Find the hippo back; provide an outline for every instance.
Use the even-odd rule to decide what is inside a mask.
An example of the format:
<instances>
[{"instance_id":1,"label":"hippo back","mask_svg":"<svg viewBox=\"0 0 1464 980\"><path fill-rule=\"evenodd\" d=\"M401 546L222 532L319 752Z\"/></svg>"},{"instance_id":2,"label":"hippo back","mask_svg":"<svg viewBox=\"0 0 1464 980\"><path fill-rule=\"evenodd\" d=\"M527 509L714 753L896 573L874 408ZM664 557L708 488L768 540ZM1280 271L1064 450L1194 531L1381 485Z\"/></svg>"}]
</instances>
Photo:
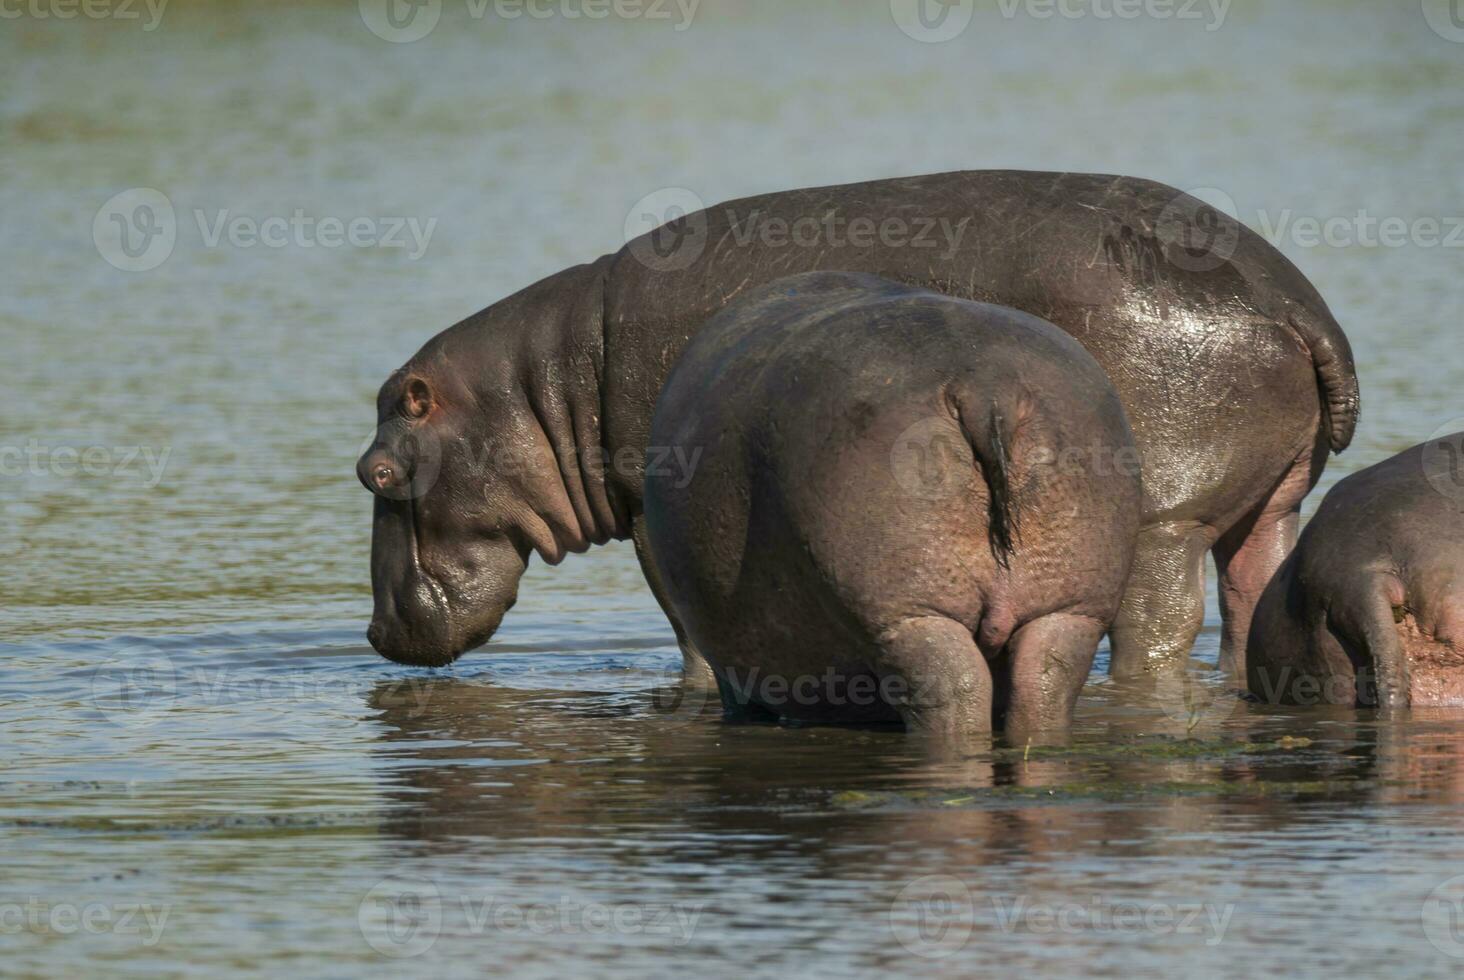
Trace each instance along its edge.
<instances>
[{"instance_id":1,"label":"hippo back","mask_svg":"<svg viewBox=\"0 0 1464 980\"><path fill-rule=\"evenodd\" d=\"M1151 520L1197 520L1225 526L1259 500L1320 434L1338 449L1349 440L1356 415L1356 380L1347 343L1317 292L1288 260L1257 235L1186 194L1154 182L1114 176L994 171L963 172L794 191L736 201L681 219L622 250L609 268L605 299L607 445L612 449L647 446L652 407L668 372L693 334L718 310L751 288L800 271L835 269L867 273L963 298L1012 307L1056 324L1082 343L1108 373L1123 399L1145 462L1146 516ZM638 498L640 474L619 474L623 490Z\"/></svg>"}]
</instances>

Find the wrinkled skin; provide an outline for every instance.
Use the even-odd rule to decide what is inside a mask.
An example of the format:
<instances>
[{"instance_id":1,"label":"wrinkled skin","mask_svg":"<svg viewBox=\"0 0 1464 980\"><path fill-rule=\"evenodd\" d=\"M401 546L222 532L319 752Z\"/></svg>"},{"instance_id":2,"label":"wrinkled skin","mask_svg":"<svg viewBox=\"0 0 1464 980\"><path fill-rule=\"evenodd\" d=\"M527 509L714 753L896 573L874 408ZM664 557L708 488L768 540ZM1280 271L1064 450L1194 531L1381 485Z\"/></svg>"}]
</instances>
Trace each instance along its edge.
<instances>
[{"instance_id":1,"label":"wrinkled skin","mask_svg":"<svg viewBox=\"0 0 1464 980\"><path fill-rule=\"evenodd\" d=\"M1133 552L1140 511L1139 457L1118 394L1093 358L1059 328L1018 312L849 273L810 273L747 292L699 331L670 375L654 415L650 442L698 462L689 474L648 470L645 486L646 533L673 613L714 670L726 708L812 721L902 721L911 729L947 736L989 732L996 720L1025 732L1066 729L1102 636L1118 611Z\"/></svg>"},{"instance_id":2,"label":"wrinkled skin","mask_svg":"<svg viewBox=\"0 0 1464 980\"><path fill-rule=\"evenodd\" d=\"M1307 705L1323 703L1394 709L1416 706L1464 706L1464 474L1464 432L1421 445L1343 480L1329 493L1292 554L1264 594L1253 623L1248 681L1252 693L1270 702Z\"/></svg>"},{"instance_id":3,"label":"wrinkled skin","mask_svg":"<svg viewBox=\"0 0 1464 980\"><path fill-rule=\"evenodd\" d=\"M681 350L701 326L741 292L797 272L836 269L873 274L958 297L1012 307L1054 323L1078 340L1108 373L1126 408L1143 460L1143 522L1130 584L1112 632L1115 675L1134 678L1183 668L1203 620L1205 553L1213 550L1220 571L1225 655L1241 674L1253 604L1294 543L1301 501L1320 476L1328 452L1348 445L1358 416L1357 384L1348 343L1320 296L1288 260L1258 236L1170 187L1137 178L995 171L956 173L779 193L720 205L680 219L593 263L563 271L465 320L431 340L381 391L381 442L362 459L363 480L372 491L371 452L394 450L405 387L414 380L463 392L408 428L420 435L443 429L440 477L417 491L415 525L392 518L404 509L396 501L379 517L373 541L374 643L383 654L406 663L443 664L488 635L517 583L502 540L491 565L472 555L495 528L524 555L541 541L550 560L605 539L634 537L648 581L665 607L664 591L646 548L641 498L653 405ZM711 678L673 615L689 668ZM830 233L815 230L831 214L840 222Z\"/></svg>"}]
</instances>

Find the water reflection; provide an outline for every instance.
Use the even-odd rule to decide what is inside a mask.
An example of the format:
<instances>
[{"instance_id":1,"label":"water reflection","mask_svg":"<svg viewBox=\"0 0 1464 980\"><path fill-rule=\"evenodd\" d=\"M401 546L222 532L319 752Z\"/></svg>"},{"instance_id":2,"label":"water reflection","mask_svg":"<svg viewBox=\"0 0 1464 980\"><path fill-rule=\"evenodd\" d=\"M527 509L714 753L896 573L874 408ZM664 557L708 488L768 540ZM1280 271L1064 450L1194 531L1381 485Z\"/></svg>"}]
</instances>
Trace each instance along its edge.
<instances>
[{"instance_id":1,"label":"water reflection","mask_svg":"<svg viewBox=\"0 0 1464 980\"><path fill-rule=\"evenodd\" d=\"M776 850L794 840L838 863L846 849L899 845L959 850L949 856L972 867L1089 850L1110 840L1147 853L1165 854L1171 842L1207 826L1294 827L1299 821L1354 818L1360 807L1464 803L1464 734L1458 716L1385 723L1353 711L1287 712L1244 705L1212 738L1190 739L1156 731L1137 705L1091 696L1074 743L1065 747L1006 745L933 760L910 738L886 731L724 723L713 703L698 715L666 718L646 691L607 696L579 691L527 691L476 681L443 679L383 683L368 698L384 731L375 748L391 773L386 829L401 837L438 841L619 833L731 835L773 841Z\"/></svg>"}]
</instances>

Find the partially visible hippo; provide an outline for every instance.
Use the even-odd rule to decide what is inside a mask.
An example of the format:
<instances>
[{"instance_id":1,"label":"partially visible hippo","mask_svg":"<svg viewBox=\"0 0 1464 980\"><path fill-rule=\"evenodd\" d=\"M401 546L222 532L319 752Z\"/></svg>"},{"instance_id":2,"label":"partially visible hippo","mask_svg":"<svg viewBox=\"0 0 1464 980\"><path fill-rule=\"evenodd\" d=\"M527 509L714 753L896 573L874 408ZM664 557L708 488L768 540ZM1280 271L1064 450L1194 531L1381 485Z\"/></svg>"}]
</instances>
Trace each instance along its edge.
<instances>
[{"instance_id":1,"label":"partially visible hippo","mask_svg":"<svg viewBox=\"0 0 1464 980\"><path fill-rule=\"evenodd\" d=\"M1248 671L1250 692L1270 702L1291 704L1335 704L1395 708L1413 706L1464 706L1464 482L1459 474L1464 432L1419 445L1340 482L1327 496L1293 552L1263 595L1252 626Z\"/></svg>"},{"instance_id":2,"label":"partially visible hippo","mask_svg":"<svg viewBox=\"0 0 1464 980\"><path fill-rule=\"evenodd\" d=\"M802 271L843 270L872 274L959 298L1012 307L1054 323L1078 340L1106 371L1124 402L1143 461L1143 522L1128 591L1112 632L1114 674L1129 677L1183 668L1203 622L1205 555L1212 550L1220 571L1225 653L1241 671L1253 604L1294 543L1300 504L1319 477L1329 452L1347 447L1359 413L1357 380L1347 339L1316 290L1288 260L1259 236L1182 192L1150 180L1100 175L992 171L952 173L778 193L736 201L685 216L594 262L553 275L439 334L384 384L378 402L378 438L359 463L360 479L378 496L372 554L375 611L369 636L379 652L400 662L441 666L490 638L511 601L531 551L551 562L607 540L634 538L651 587L666 604L645 548L641 497L652 410L668 373L695 332L730 301L761 284ZM678 625L689 669L706 671Z\"/></svg>"},{"instance_id":3,"label":"partially visible hippo","mask_svg":"<svg viewBox=\"0 0 1464 980\"><path fill-rule=\"evenodd\" d=\"M1120 399L1107 376L1082 346L1053 325L1022 313L858 274L810 272L746 292L698 332L671 373L654 413L650 443L697 462L690 476L647 474L644 499L648 542L672 611L713 668L725 705L805 721L903 721L908 728L943 735L988 732L1004 718L1010 730L1066 728L1100 642L1117 612L1132 559L1142 503L1138 456Z\"/></svg>"}]
</instances>

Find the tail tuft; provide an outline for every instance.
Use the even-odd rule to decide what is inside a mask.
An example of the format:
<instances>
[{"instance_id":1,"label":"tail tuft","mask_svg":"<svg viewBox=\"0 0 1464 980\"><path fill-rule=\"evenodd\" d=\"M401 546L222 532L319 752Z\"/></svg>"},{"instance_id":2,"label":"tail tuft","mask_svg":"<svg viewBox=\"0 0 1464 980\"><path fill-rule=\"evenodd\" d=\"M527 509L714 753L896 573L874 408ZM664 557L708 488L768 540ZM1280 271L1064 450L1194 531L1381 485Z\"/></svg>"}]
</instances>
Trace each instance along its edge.
<instances>
[{"instance_id":1,"label":"tail tuft","mask_svg":"<svg viewBox=\"0 0 1464 980\"><path fill-rule=\"evenodd\" d=\"M1012 499L1009 470L1012 461L1005 421L998 406L993 402L983 445L973 446L982 465L990 496L988 521L990 546L994 557L1003 569L1009 569L1018 531L1017 518Z\"/></svg>"},{"instance_id":2,"label":"tail tuft","mask_svg":"<svg viewBox=\"0 0 1464 980\"><path fill-rule=\"evenodd\" d=\"M1341 453L1351 444L1360 416L1360 391L1351 347L1340 326L1330 315L1316 316L1309 313L1300 316L1293 314L1289 323L1301 337L1311 354L1317 375L1323 412L1323 423L1327 428L1330 447L1334 453Z\"/></svg>"}]
</instances>

